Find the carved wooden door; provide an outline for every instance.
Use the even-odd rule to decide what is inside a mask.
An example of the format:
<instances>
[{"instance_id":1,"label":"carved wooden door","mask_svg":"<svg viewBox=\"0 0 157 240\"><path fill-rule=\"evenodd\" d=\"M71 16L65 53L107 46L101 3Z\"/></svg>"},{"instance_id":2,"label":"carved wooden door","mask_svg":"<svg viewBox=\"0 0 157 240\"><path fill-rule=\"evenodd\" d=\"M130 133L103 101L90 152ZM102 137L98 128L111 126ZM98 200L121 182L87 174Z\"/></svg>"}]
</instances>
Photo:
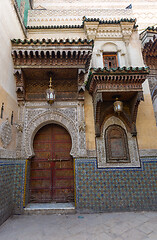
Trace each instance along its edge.
<instances>
[{"instance_id":1,"label":"carved wooden door","mask_svg":"<svg viewBox=\"0 0 157 240\"><path fill-rule=\"evenodd\" d=\"M69 202L74 201L74 187L73 164L73 160L70 154L71 144L71 139L69 133L62 127L58 125L54 124L50 124L41 128L37 133L34 140L34 148L35 156L31 162L30 185L30 202Z\"/></svg>"}]
</instances>

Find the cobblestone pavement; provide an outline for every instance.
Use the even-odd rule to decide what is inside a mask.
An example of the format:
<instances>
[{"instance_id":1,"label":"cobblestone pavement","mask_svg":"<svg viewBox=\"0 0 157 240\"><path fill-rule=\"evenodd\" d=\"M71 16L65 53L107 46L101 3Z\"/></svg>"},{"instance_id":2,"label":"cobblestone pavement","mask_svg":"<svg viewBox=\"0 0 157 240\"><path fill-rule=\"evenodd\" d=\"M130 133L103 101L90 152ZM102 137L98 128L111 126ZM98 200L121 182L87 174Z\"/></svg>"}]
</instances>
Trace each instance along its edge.
<instances>
[{"instance_id":1,"label":"cobblestone pavement","mask_svg":"<svg viewBox=\"0 0 157 240\"><path fill-rule=\"evenodd\" d=\"M26 215L14 216L8 219L0 228L0 240L67 240L132 240L157 240L157 212L128 212L124 213L113 213L91 214L84 214L62 215Z\"/></svg>"}]
</instances>

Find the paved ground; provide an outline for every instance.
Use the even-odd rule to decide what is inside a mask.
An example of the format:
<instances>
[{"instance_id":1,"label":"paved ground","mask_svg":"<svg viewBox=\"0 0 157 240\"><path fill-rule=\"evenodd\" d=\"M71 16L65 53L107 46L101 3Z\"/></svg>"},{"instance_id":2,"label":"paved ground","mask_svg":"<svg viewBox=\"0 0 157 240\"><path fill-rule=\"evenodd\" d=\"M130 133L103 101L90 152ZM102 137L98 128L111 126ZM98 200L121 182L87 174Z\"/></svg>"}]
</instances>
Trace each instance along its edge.
<instances>
[{"instance_id":1,"label":"paved ground","mask_svg":"<svg viewBox=\"0 0 157 240\"><path fill-rule=\"evenodd\" d=\"M136 213L132 212L130 213L114 213L92 214L85 214L63 215L31 215L33 216L26 215L18 216L14 216L8 219L0 228L0 240L67 240L147 240L157 240L157 212L144 212Z\"/></svg>"}]
</instances>

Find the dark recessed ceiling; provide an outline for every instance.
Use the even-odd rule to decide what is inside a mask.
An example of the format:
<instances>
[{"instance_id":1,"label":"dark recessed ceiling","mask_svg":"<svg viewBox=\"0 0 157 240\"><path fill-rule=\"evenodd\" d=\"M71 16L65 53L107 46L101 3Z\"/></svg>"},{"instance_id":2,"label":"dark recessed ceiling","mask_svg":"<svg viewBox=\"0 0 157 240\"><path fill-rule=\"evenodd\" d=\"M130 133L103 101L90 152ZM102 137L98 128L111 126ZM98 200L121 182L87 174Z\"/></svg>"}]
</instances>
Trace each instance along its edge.
<instances>
[{"instance_id":1,"label":"dark recessed ceiling","mask_svg":"<svg viewBox=\"0 0 157 240\"><path fill-rule=\"evenodd\" d=\"M69 69L65 68L61 69L42 69L44 68L38 69L34 69L36 68L31 69L27 68L29 69L23 69L24 74L24 78L27 80L39 79L39 81L46 80L50 79L49 78L49 72L52 72L54 76L54 80L59 80L63 79L64 80L77 79L77 69Z\"/></svg>"},{"instance_id":2,"label":"dark recessed ceiling","mask_svg":"<svg viewBox=\"0 0 157 240\"><path fill-rule=\"evenodd\" d=\"M113 93L115 92L103 92L102 97L103 95L103 100L106 101L115 101L116 96L119 96L119 100L126 101L130 100L131 98L137 94L138 93L134 91L126 92L120 92L116 91L118 92Z\"/></svg>"}]
</instances>

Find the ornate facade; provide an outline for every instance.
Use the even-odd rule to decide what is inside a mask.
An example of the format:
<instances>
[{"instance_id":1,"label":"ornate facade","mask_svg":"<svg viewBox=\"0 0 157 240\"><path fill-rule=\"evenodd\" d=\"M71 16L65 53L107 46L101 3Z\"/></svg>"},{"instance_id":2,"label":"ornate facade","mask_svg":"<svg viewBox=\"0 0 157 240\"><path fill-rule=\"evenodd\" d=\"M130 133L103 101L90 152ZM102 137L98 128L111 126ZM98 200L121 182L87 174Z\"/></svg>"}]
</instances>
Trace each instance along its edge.
<instances>
[{"instance_id":1,"label":"ornate facade","mask_svg":"<svg viewBox=\"0 0 157 240\"><path fill-rule=\"evenodd\" d=\"M143 47L143 51L142 51L145 64L150 67L150 73L148 78L151 95L156 121L157 123L157 99L156 101L157 93L157 69L156 71L157 67L157 28L153 27L149 27L144 31L143 31L140 35L142 42Z\"/></svg>"},{"instance_id":2,"label":"ornate facade","mask_svg":"<svg viewBox=\"0 0 157 240\"><path fill-rule=\"evenodd\" d=\"M146 42L143 32L143 58L138 32L138 26L132 9L117 9L102 8L95 9L95 1L89 9L89 2L85 1L88 8L84 6L84 1L80 1L80 9L75 8L74 1L67 1L73 7L70 11L66 6L61 10L58 2L52 6L52 1L44 1L21 1L10 1L11 10L19 20L19 33L15 34L10 34L10 46L11 82L12 86L4 87L10 96L10 114L7 118L5 107L6 103L2 100L1 112L0 153L1 163L3 167L4 183L7 172L12 176L14 188L7 194L12 196L12 201L2 205L3 219L7 218L11 212L22 214L27 204L34 202L50 202L75 201L76 210L103 212L101 211L156 209L156 199L155 182L153 178L156 174L157 147L155 119L153 115L153 105L156 110L155 98L156 84L150 77L154 74L156 63L156 40L153 34L153 41ZM152 189L152 200L144 198L144 194L136 183L145 178L146 185ZM52 87L55 93L55 98L51 102L47 97L47 88L51 93ZM153 175L151 179L143 177L144 170ZM130 196L136 191L138 196L132 198L127 195L129 190ZM149 92L148 78L153 101L152 105ZM151 74L149 76L149 69L146 65L151 66ZM143 182L140 182L142 190L145 186ZM12 107L11 99L14 99L14 107ZM4 166L11 166L8 170ZM24 34L20 33L21 28ZM24 19L24 25L21 15Z\"/></svg>"}]
</instances>

